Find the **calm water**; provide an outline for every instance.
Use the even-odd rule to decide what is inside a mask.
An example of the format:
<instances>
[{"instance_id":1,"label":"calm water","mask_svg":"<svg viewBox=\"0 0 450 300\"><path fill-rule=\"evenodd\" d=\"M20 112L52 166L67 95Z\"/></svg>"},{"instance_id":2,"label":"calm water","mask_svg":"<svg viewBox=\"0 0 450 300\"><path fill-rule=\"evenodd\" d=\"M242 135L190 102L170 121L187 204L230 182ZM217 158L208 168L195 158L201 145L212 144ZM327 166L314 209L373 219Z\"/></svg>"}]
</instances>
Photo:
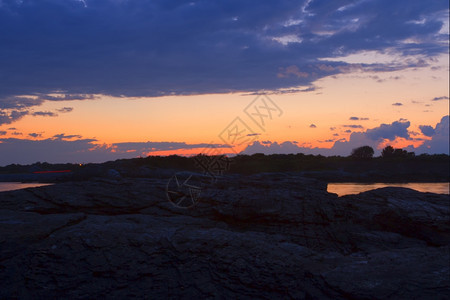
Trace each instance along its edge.
<instances>
[{"instance_id":1,"label":"calm water","mask_svg":"<svg viewBox=\"0 0 450 300\"><path fill-rule=\"evenodd\" d=\"M34 183L30 183L10 182L0 182L0 192L7 191L15 190L33 187L36 187L50 185L52 184Z\"/></svg>"},{"instance_id":2,"label":"calm water","mask_svg":"<svg viewBox=\"0 0 450 300\"><path fill-rule=\"evenodd\" d=\"M449 183L385 183L373 183L369 184L363 183L329 183L327 188L328 192L337 194L340 196L351 194L356 194L370 190L386 187L401 187L413 189L422 192L427 192L443 194L449 194Z\"/></svg>"},{"instance_id":3,"label":"calm water","mask_svg":"<svg viewBox=\"0 0 450 300\"><path fill-rule=\"evenodd\" d=\"M413 189L422 192L428 192L444 194L449 194L449 183L401 183L397 184L393 183L374 183L370 184L362 183L329 183L327 188L328 192L337 194L340 196L351 194L356 194L370 190L385 187L403 187ZM15 190L33 187L45 186L52 184L36 183L5 182L0 182L0 192L5 191Z\"/></svg>"}]
</instances>

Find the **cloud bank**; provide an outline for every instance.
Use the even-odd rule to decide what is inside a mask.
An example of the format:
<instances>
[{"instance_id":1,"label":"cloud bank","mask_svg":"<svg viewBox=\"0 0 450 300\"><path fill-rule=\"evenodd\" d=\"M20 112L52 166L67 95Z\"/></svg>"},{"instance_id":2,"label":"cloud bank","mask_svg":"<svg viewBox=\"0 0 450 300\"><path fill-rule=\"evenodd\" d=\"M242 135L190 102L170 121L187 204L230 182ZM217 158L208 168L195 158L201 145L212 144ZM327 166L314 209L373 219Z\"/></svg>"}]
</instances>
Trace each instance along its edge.
<instances>
[{"instance_id":1,"label":"cloud bank","mask_svg":"<svg viewBox=\"0 0 450 300\"><path fill-rule=\"evenodd\" d=\"M422 132L426 131L427 135L431 137L431 140L427 140L420 146L416 148L410 147L407 149L410 151L414 151L419 154L424 153L429 153L450 154L449 147L449 115L443 117L439 123L433 128L430 126L421 127Z\"/></svg>"},{"instance_id":2,"label":"cloud bank","mask_svg":"<svg viewBox=\"0 0 450 300\"><path fill-rule=\"evenodd\" d=\"M334 141L334 145L330 148L311 148L298 146L297 143L287 141L281 144L268 142L262 143L257 141L247 147L242 153L247 154L262 153L269 154L274 154L278 153L282 154L299 153L330 156L334 155L349 156L352 150L358 147L367 145L373 147L377 156L381 152L377 148L379 144L387 140L392 141L398 138L403 138L407 140L412 139L408 130L410 126L410 122L402 119L401 121L396 121L389 124L381 124L380 126L361 132L355 132L351 133L349 140L339 139ZM404 149L409 151L413 151L417 154L427 153L430 154L449 154L449 116L444 116L438 124L434 128L431 126L420 126L421 130L431 136L431 140L427 140L420 146L416 148L410 146ZM331 140L325 141L330 143Z\"/></svg>"},{"instance_id":3,"label":"cloud bank","mask_svg":"<svg viewBox=\"0 0 450 300\"><path fill-rule=\"evenodd\" d=\"M98 144L96 139L84 139L78 135L57 134L53 138L37 140L33 139L0 138L0 166L2 166L14 163L21 164L29 164L37 162L61 163L72 162L70 163L104 162L110 160L126 158L133 158L141 156L145 156L149 153L156 151L176 150L185 149L203 149L209 147L224 147L223 145L217 144L190 144L175 142L166 142L118 143L110 145L102 144ZM35 139L41 135L37 133L33 133L29 135Z\"/></svg>"},{"instance_id":4,"label":"cloud bank","mask_svg":"<svg viewBox=\"0 0 450 300\"><path fill-rule=\"evenodd\" d=\"M86 96L100 94L119 96L155 96L175 94L210 93L269 90L311 85L314 81L325 76L356 70L386 71L427 65L427 59L448 52L448 36L441 30L448 15L448 2L439 0L402 0L358 1L344 0L329 1L315 0L296 1L290 0L228 0L212 1L198 0L180 1L158 0L125 1L109 0L29 0L25 1L1 0L0 8L0 109L15 109L38 105L44 99L53 101L76 99L73 95ZM404 60L386 63L351 64L338 58L369 51L407 56ZM60 92L69 96L48 96L53 92ZM24 98L19 95L34 95L38 98ZM9 116L8 123L15 117Z\"/></svg>"}]
</instances>

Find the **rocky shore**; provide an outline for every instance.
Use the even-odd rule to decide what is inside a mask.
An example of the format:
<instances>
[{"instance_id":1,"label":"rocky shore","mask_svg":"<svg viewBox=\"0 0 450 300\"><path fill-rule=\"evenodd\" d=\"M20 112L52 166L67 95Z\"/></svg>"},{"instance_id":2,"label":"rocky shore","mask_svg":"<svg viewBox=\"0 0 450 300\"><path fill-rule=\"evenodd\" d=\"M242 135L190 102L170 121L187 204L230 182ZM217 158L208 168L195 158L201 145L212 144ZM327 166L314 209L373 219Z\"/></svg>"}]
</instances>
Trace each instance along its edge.
<instances>
[{"instance_id":1,"label":"rocky shore","mask_svg":"<svg viewBox=\"0 0 450 300\"><path fill-rule=\"evenodd\" d=\"M103 298L253 298L334 299L445 299L450 293L450 237L449 196L419 192L402 188L386 188L342 197L326 192L326 182L285 173L267 173L248 176L238 175L225 176L203 186L199 194L194 194L196 205L190 208L179 207L170 202L168 177L100 179L76 182L65 182L50 186L0 193L0 299ZM178 193L193 197L192 191L183 186ZM183 183L191 174L177 174Z\"/></svg>"}]
</instances>

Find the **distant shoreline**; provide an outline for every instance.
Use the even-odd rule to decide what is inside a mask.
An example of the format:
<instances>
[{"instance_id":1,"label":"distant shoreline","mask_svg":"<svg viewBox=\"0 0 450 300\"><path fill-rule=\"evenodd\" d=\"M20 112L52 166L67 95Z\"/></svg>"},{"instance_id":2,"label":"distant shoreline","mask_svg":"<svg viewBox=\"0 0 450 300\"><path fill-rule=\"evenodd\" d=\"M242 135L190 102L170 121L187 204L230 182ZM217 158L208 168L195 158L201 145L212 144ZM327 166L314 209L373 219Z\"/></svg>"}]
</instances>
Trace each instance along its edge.
<instances>
[{"instance_id":1,"label":"distant shoreline","mask_svg":"<svg viewBox=\"0 0 450 300\"><path fill-rule=\"evenodd\" d=\"M449 155L425 155L403 158L387 158L378 157L364 160L347 157L328 157L298 154L282 155L270 155L256 154L254 155L239 155L231 159L211 156L184 157L178 156L156 157L125 159L96 164L61 164L37 163L30 165L11 165L0 168L0 182L31 182L50 183L74 181L84 181L97 178L169 178L178 171L186 171L198 173L208 173L213 176L240 174L247 175L267 173L272 174L281 173L317 179L326 182L391 183L419 183L450 182ZM215 165L210 163L215 161Z\"/></svg>"}]
</instances>

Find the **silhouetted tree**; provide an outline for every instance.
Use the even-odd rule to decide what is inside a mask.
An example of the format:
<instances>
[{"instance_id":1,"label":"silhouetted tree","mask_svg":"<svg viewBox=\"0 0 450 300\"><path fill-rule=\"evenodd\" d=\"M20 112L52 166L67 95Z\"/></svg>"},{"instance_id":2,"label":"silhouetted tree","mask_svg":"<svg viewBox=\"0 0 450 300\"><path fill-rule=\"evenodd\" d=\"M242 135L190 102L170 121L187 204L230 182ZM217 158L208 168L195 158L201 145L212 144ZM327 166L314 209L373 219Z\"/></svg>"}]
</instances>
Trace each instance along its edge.
<instances>
[{"instance_id":1,"label":"silhouetted tree","mask_svg":"<svg viewBox=\"0 0 450 300\"><path fill-rule=\"evenodd\" d=\"M407 157L415 157L415 152L407 152Z\"/></svg>"},{"instance_id":2,"label":"silhouetted tree","mask_svg":"<svg viewBox=\"0 0 450 300\"><path fill-rule=\"evenodd\" d=\"M413 152L409 152L405 150L398 148L399 149L395 149L391 146L386 146L382 151L382 157L385 158L401 158L414 157L415 155L415 153Z\"/></svg>"},{"instance_id":3,"label":"silhouetted tree","mask_svg":"<svg viewBox=\"0 0 450 300\"><path fill-rule=\"evenodd\" d=\"M388 145L390 146L386 146L382 151L381 156L384 158L392 157L394 154L395 149L392 146Z\"/></svg>"},{"instance_id":4,"label":"silhouetted tree","mask_svg":"<svg viewBox=\"0 0 450 300\"><path fill-rule=\"evenodd\" d=\"M263 153L255 153L251 155L252 158L256 158L263 159L265 158L265 154Z\"/></svg>"},{"instance_id":5,"label":"silhouetted tree","mask_svg":"<svg viewBox=\"0 0 450 300\"><path fill-rule=\"evenodd\" d=\"M394 157L406 157L407 155L407 151L405 150L399 149L395 149L394 152Z\"/></svg>"},{"instance_id":6,"label":"silhouetted tree","mask_svg":"<svg viewBox=\"0 0 450 300\"><path fill-rule=\"evenodd\" d=\"M372 147L368 146L361 146L363 147L359 147L352 150L351 156L352 158L361 159L368 159L372 158L374 154L374 150Z\"/></svg>"}]
</instances>

